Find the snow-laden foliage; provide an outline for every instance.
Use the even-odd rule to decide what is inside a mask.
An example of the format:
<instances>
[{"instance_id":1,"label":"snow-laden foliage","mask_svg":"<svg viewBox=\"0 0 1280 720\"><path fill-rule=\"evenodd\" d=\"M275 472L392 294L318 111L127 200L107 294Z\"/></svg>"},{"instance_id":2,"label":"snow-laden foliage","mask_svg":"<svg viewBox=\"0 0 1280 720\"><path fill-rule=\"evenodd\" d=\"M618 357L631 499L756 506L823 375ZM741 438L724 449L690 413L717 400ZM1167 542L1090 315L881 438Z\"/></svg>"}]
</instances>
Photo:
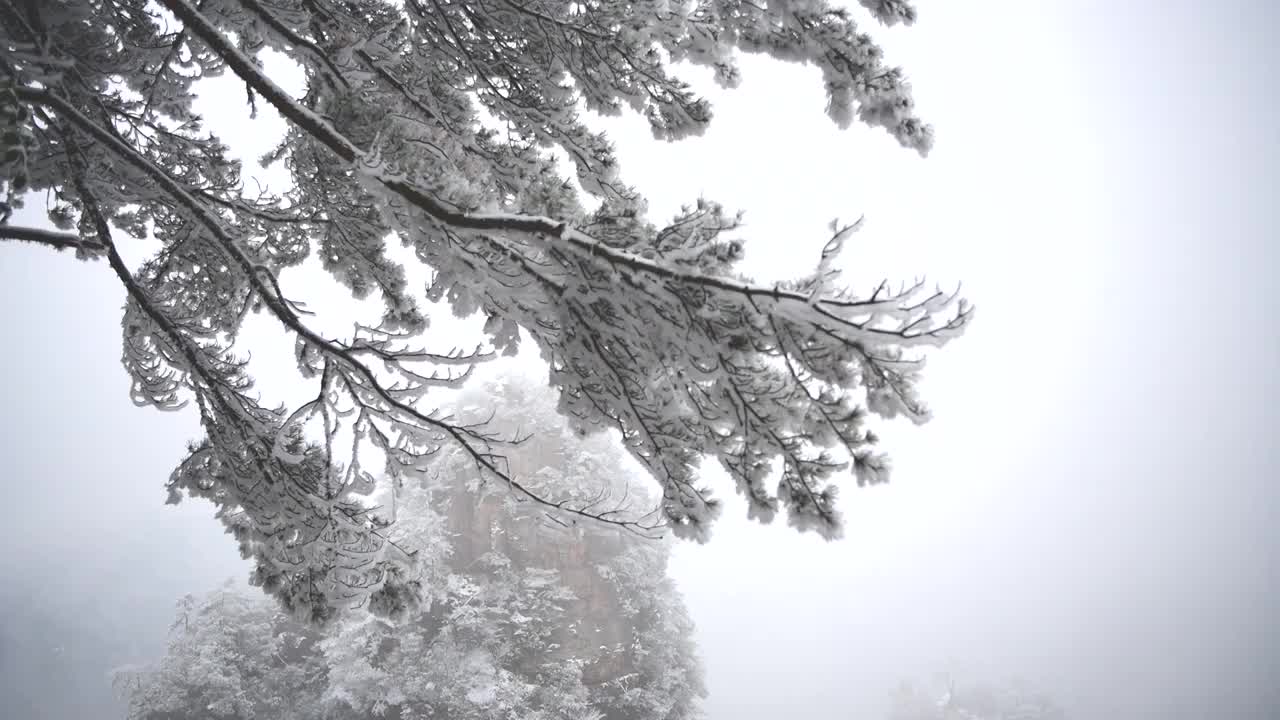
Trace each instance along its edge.
<instances>
[{"instance_id":1,"label":"snow-laden foliage","mask_svg":"<svg viewBox=\"0 0 1280 720\"><path fill-rule=\"evenodd\" d=\"M400 613L398 622L369 614L348 614L321 628L295 619L262 596L246 597L228 589L181 602L167 655L152 667L120 673L116 683L129 702L131 720L157 720L170 717L397 719L415 718L557 720L689 720L700 717L699 702L705 694L688 615L666 569L669 541L642 538L609 526L566 527L526 503L509 502L511 491L496 484L477 486L467 474L451 473L418 482L406 481L393 541L435 553L417 565L433 575L425 601ZM582 472L598 474L599 484L622 494L630 481L620 446L565 434L521 447L510 462L525 467L550 461L564 465L566 473L539 472L539 491L579 492L583 484ZM554 398L545 391L516 394L538 405L510 405L499 423L505 427L554 418ZM439 464L446 468L466 462L465 452L449 451Z\"/></svg>"},{"instance_id":2,"label":"snow-laden foliage","mask_svg":"<svg viewBox=\"0 0 1280 720\"><path fill-rule=\"evenodd\" d=\"M261 595L247 596L226 587L201 598L188 596L179 602L164 663L155 668L136 668L117 672L114 680L117 690L128 700L129 718L156 720L167 718L271 718L275 720L304 720L323 716L318 700L327 682L326 668L311 660L316 653L316 638L306 632L304 627L288 620L273 601Z\"/></svg>"},{"instance_id":3,"label":"snow-laden foliage","mask_svg":"<svg viewBox=\"0 0 1280 720\"><path fill-rule=\"evenodd\" d=\"M0 0L0 238L39 243L103 261L125 286L124 355L135 402L166 410L194 403L207 433L173 475L172 490L207 497L258 567L257 581L302 616L323 622L345 607L366 606L398 612L418 601L408 554L387 539L388 513L371 510L365 496L392 493L401 472L421 468L442 446L463 450L479 474L558 514L704 540L720 505L696 475L704 457L723 465L760 520L784 510L793 525L834 537L841 531L833 478L850 468L858 484L883 482L889 469L865 423L868 413L924 421L929 413L915 390L923 350L959 335L971 311L964 302L918 283L859 291L839 285L832 260L855 227L834 224L814 274L779 286L755 284L733 269L745 248L735 234L739 217L702 200L661 226L647 217L644 199L622 181L610 142L585 124L582 112L641 112L657 138L671 140L703 132L712 110L675 72L677 62L708 66L726 87L738 82L737 54L758 53L814 67L826 87L829 115L842 126L857 120L924 154L933 135L914 112L907 81L860 25L859 13L820 0L643 2L604 0ZM612 426L662 490L659 513L638 515L538 492L505 464L503 438L433 410L430 390L459 385L473 364L532 341L546 361L562 412L583 432ZM229 72L246 87L246 117L269 105L288 123L287 135L263 161L288 171L293 185L276 195L250 191L222 138L191 109L200 79ZM235 340L247 312L267 312L296 342L298 370L315 385L315 400L298 407L262 407ZM311 256L355 297L381 299L381 321L338 336L280 289L279 276ZM459 316L482 314L489 346L464 354L425 348L423 299L447 301ZM307 90L295 97L272 81L259 64L261 51L271 48L303 68ZM28 190L45 196L56 231L9 226L10 211ZM881 24L910 24L916 15L908 0L860 0ZM118 233L152 239L157 252L137 270L116 251ZM391 237L431 271L425 291L389 249ZM567 154L574 177L560 175L551 149Z\"/></svg>"}]
</instances>

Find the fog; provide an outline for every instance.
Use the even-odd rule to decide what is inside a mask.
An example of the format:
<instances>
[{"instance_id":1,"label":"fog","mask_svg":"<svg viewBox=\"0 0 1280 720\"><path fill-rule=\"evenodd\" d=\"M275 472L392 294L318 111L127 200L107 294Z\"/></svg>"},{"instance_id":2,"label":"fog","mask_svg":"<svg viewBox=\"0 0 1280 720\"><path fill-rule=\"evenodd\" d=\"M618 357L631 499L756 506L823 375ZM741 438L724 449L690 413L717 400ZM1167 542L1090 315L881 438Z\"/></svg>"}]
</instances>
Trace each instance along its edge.
<instances>
[{"instance_id":1,"label":"fog","mask_svg":"<svg viewBox=\"0 0 1280 720\"><path fill-rule=\"evenodd\" d=\"M923 273L946 286L960 281L979 309L971 329L931 360L922 391L936 417L922 428L890 423L882 433L896 469L890 486L845 491L846 537L831 543L776 525L752 525L725 478L715 484L728 506L708 545L680 545L671 568L695 621L709 678L709 720L879 718L897 681L947 669L994 681L1020 675L1047 689L1074 719L1280 718L1280 630L1274 597L1280 589L1276 368L1280 366L1277 272L1280 52L1271 47L1280 11L1263 2L997 2L922 4L918 26L882 33L892 59L909 69L920 110L939 130L936 150L922 161L862 127L839 133L824 116L820 80L804 69L748 60L738 91L711 91L718 117L705 137L672 145L654 143L639 118L606 120L627 179L649 195L658 218L700 195L746 210L747 272L764 281L796 274L813 265L831 217L868 219L847 254L853 279L906 278ZM0 245L5 481L10 506L0 543L0 718L108 717L110 668L158 655L178 597L248 572L205 504L164 505L164 481L198 428L192 415L133 408L119 359L122 289L104 268L36 247Z\"/></svg>"}]
</instances>

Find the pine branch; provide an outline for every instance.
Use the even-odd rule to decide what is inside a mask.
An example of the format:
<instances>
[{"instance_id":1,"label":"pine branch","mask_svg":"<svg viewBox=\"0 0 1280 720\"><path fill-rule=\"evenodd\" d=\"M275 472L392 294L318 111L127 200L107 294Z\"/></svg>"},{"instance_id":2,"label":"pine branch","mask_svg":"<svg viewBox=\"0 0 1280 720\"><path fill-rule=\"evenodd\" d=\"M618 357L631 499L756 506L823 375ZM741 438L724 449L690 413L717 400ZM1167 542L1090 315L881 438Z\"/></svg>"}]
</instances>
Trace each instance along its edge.
<instances>
[{"instance_id":1,"label":"pine branch","mask_svg":"<svg viewBox=\"0 0 1280 720\"><path fill-rule=\"evenodd\" d=\"M83 250L95 254L102 251L106 248L100 243L87 240L73 233L64 232L5 224L0 224L0 239L27 242L48 246L60 251L70 249Z\"/></svg>"},{"instance_id":2,"label":"pine branch","mask_svg":"<svg viewBox=\"0 0 1280 720\"><path fill-rule=\"evenodd\" d=\"M421 426L435 428L451 438L469 453L483 471L499 479L533 502L555 510L642 532L655 529L633 521L614 519L583 511L564 502L547 499L529 489L495 464L494 458L476 447L471 432L424 413L397 398L350 349L323 337L306 325L273 285L274 275L267 269L253 262L238 245L218 218L164 171L142 156L109 131L95 124L60 97L46 90L21 88L16 91L20 98L49 108L109 149L120 158L148 176L178 203L191 218L202 225L246 276L258 295L276 318L310 345L341 362L364 380L377 398L402 419Z\"/></svg>"},{"instance_id":3,"label":"pine branch","mask_svg":"<svg viewBox=\"0 0 1280 720\"><path fill-rule=\"evenodd\" d=\"M849 300L837 298L812 299L808 294L751 284L729 278L687 271L617 249L563 223L543 216L496 213L468 213L440 200L402 178L389 177L370 167L365 152L323 119L297 102L253 64L224 34L186 0L161 0L193 33L212 48L242 80L270 102L284 117L319 141L338 156L432 218L458 229L529 234L551 244L564 244L580 253L600 258L613 265L659 278L740 295L752 302L775 303L784 313L789 309L803 318L811 306L817 307L823 316L849 331L887 338L904 345L938 345L957 334L972 314L972 307L961 302L957 319L937 329L914 332L889 330L854 321L832 311L873 311L883 307L884 300ZM918 303L915 308L943 297L941 291ZM911 306L895 308L899 311L913 310Z\"/></svg>"}]
</instances>

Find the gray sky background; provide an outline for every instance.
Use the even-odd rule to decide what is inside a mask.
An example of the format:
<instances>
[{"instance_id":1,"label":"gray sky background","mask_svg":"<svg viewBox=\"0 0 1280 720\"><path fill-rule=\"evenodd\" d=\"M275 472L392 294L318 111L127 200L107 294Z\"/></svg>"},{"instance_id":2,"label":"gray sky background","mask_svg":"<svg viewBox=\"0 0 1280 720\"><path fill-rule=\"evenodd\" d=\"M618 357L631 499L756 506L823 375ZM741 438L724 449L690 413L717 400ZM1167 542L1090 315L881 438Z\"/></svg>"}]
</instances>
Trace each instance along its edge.
<instances>
[{"instance_id":1,"label":"gray sky background","mask_svg":"<svg viewBox=\"0 0 1280 720\"><path fill-rule=\"evenodd\" d=\"M747 212L748 272L765 281L805 271L816 259L830 218L867 216L866 228L846 251L851 279L869 281L925 274L947 286L959 281L980 310L969 332L933 358L923 389L937 417L924 428L889 426L883 434L897 468L891 486L845 493L848 534L838 544L744 521L745 509L721 483L729 507L710 545L679 547L672 568L694 616L710 677L710 720L877 717L894 682L952 666L989 679L1021 674L1049 688L1077 719L1280 717L1280 631L1274 599L1279 588L1275 370L1278 366L1276 256L1280 58L1270 46L1280 13L1270 2L989 2L977 4L923 2L917 27L877 33L914 80L920 111L938 127L937 149L924 162L861 126L839 133L826 118L816 72L748 59L739 91L712 94L719 116L705 137L672 145L656 144L636 117L607 121L628 178L649 195L657 218L701 194ZM246 571L205 505L163 506L163 481L198 430L192 416L132 408L119 358L120 289L103 267L31 247L0 246L0 310L8 351L0 355L9 513L0 535L0 717L70 717L96 700L93 673L157 652L176 597ZM267 139L249 134L231 141L252 157Z\"/></svg>"}]
</instances>

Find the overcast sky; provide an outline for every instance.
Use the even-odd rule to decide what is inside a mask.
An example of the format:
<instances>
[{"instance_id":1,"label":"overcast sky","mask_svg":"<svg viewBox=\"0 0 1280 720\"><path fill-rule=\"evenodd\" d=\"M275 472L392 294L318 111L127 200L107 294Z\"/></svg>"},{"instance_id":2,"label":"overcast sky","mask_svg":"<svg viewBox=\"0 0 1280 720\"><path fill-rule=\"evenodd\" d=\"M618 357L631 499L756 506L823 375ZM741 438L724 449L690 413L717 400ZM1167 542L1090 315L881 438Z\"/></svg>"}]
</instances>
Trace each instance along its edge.
<instances>
[{"instance_id":1,"label":"overcast sky","mask_svg":"<svg viewBox=\"0 0 1280 720\"><path fill-rule=\"evenodd\" d=\"M849 528L837 544L749 523L726 483L718 486L730 504L709 545L680 547L672 567L696 621L710 680L710 720L875 717L896 680L954 666L987 678L1023 675L1050 689L1077 719L1280 717L1277 528L1280 513L1274 372L1278 366L1276 255L1280 58L1270 46L1280 15L1268 2L922 2L917 27L877 33L912 76L921 113L938 128L937 149L923 161L862 126L839 133L826 118L816 72L748 59L738 91L713 94L718 116L707 136L673 145L655 144L638 118L608 121L627 178L648 194L659 217L701 195L747 211L747 272L767 281L804 271L816 260L830 218L867 216L866 227L846 253L853 279L930 277L948 286L960 281L979 312L968 334L933 357L923 387L936 419L924 428L890 425L883 434L896 466L893 485L843 495ZM193 417L133 408L119 360L121 291L104 267L32 247L0 246L0 310L8 351L0 355L10 513L0 530L0 717L73 717L96 698L93 682L30 705L48 679L75 667L80 679L157 651L175 599L246 571L205 505L163 506L163 482L197 429ZM266 138L227 138L254 151Z\"/></svg>"}]
</instances>

